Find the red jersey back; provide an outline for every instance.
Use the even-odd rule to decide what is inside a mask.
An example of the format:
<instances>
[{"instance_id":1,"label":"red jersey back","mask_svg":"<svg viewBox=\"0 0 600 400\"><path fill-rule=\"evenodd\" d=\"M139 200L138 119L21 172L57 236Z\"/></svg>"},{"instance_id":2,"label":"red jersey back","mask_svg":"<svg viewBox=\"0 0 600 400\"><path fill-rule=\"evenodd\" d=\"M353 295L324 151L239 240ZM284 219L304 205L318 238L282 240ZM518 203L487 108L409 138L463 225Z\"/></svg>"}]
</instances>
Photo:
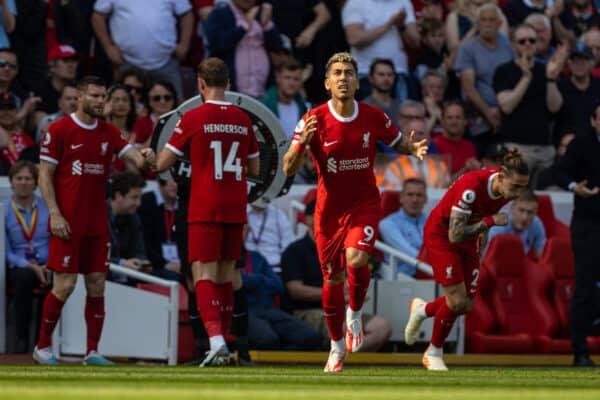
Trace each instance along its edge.
<instances>
[{"instance_id":1,"label":"red jersey back","mask_svg":"<svg viewBox=\"0 0 600 400\"><path fill-rule=\"evenodd\" d=\"M495 197L492 192L492 182L494 178L499 172L499 168L488 168L467 173L463 175L450 187L437 205L431 212L425 226L425 238L431 233L439 238L448 238L449 220L451 211L453 210L470 215L469 224L473 224L490 215L496 214L508 201L502 197ZM470 240L473 242L476 238Z\"/></svg>"},{"instance_id":2,"label":"red jersey back","mask_svg":"<svg viewBox=\"0 0 600 400\"><path fill-rule=\"evenodd\" d=\"M95 236L108 234L108 218L106 202L106 183L110 175L110 166L114 153L121 157L131 147L121 136L120 130L112 124L99 119L92 125L87 125L77 119L74 113L51 124L41 144L40 159L57 165L54 177L54 187L56 198L60 211L70 225L73 236Z\"/></svg>"},{"instance_id":3,"label":"red jersey back","mask_svg":"<svg viewBox=\"0 0 600 400\"><path fill-rule=\"evenodd\" d=\"M401 138L401 134L388 117L380 110L365 103L354 102L355 113L351 117L345 118L337 114L330 101L306 113L296 127L293 140L298 141L302 133L304 122L311 114L317 116L317 130L310 143L310 150L318 175L317 203L315 213L315 225L323 229L344 225L349 215L359 212L371 212L379 214L380 200L373 169L376 150L376 142L380 140L393 147Z\"/></svg>"},{"instance_id":4,"label":"red jersey back","mask_svg":"<svg viewBox=\"0 0 600 400\"><path fill-rule=\"evenodd\" d=\"M247 159L259 156L258 144L254 135L251 119L244 111L228 102L208 101L202 105L185 113L178 123L171 138L166 146L179 157L183 156L185 147L189 144L190 158L192 171L191 178L191 190L187 222L246 223L247 188L245 168Z\"/></svg>"}]
</instances>

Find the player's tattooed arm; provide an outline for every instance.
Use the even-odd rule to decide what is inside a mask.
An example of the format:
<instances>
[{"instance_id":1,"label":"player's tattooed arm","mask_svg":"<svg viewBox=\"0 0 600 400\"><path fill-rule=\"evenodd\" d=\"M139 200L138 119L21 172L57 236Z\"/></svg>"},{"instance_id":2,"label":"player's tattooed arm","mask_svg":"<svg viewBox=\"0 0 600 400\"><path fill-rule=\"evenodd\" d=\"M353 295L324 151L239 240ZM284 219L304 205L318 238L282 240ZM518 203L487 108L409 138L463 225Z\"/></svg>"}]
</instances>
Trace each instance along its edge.
<instances>
[{"instance_id":1,"label":"player's tattooed arm","mask_svg":"<svg viewBox=\"0 0 600 400\"><path fill-rule=\"evenodd\" d=\"M450 216L448 236L450 243L455 244L477 237L481 233L486 231L488 227L482 220L474 224L468 224L470 214L452 209Z\"/></svg>"},{"instance_id":2,"label":"player's tattooed arm","mask_svg":"<svg viewBox=\"0 0 600 400\"><path fill-rule=\"evenodd\" d=\"M304 156L304 151L298 151L293 142L290 147L284 156L283 163L283 171L287 176L291 176L295 174L301 167Z\"/></svg>"}]
</instances>

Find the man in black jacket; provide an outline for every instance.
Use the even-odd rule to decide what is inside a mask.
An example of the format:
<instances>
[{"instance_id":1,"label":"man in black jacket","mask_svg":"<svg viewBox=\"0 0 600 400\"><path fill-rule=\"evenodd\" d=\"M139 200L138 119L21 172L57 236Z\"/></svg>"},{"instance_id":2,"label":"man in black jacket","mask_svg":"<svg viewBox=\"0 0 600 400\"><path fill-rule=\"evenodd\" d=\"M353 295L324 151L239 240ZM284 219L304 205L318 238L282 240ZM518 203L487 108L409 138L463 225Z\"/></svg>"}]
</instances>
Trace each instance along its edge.
<instances>
[{"instance_id":1,"label":"man in black jacket","mask_svg":"<svg viewBox=\"0 0 600 400\"><path fill-rule=\"evenodd\" d=\"M600 104L597 104L590 119L594 131L587 134L578 135L569 145L565 155L558 164L555 173L556 183L574 193L574 208L571 225L571 236L575 262L575 290L570 313L570 327L575 366L595 366L590 357L586 339L588 335L600 335L600 266L597 260L597 248L600 243Z\"/></svg>"}]
</instances>

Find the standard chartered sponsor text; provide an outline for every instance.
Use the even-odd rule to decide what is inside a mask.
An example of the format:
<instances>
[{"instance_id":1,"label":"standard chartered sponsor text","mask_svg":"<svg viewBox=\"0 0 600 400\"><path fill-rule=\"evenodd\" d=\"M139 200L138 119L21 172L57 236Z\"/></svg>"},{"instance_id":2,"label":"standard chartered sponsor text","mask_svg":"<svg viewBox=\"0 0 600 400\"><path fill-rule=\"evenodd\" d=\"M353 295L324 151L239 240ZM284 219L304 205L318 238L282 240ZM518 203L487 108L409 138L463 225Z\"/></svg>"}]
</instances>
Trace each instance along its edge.
<instances>
[{"instance_id":1,"label":"standard chartered sponsor text","mask_svg":"<svg viewBox=\"0 0 600 400\"><path fill-rule=\"evenodd\" d=\"M365 158L349 159L343 159L339 161L338 168L339 171L350 170L357 170L366 169L370 168L370 164L369 157L363 157Z\"/></svg>"},{"instance_id":2,"label":"standard chartered sponsor text","mask_svg":"<svg viewBox=\"0 0 600 400\"><path fill-rule=\"evenodd\" d=\"M235 134L248 135L248 127L244 126L237 125L231 124L216 124L212 123L210 124L204 124L203 128L205 133L231 133Z\"/></svg>"}]
</instances>

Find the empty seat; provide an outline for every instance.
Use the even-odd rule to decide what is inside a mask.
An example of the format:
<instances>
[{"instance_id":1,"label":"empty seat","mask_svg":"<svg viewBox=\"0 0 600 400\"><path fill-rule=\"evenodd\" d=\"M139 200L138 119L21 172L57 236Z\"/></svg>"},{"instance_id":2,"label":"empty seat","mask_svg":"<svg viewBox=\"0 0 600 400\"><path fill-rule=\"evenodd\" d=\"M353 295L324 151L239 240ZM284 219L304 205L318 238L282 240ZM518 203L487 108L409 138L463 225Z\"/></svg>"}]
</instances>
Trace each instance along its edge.
<instances>
[{"instance_id":1,"label":"empty seat","mask_svg":"<svg viewBox=\"0 0 600 400\"><path fill-rule=\"evenodd\" d=\"M538 195L539 205L537 214L544 226L547 238L558 236L561 237L570 237L570 232L569 227L561 221L556 218L555 215L550 195Z\"/></svg>"}]
</instances>

